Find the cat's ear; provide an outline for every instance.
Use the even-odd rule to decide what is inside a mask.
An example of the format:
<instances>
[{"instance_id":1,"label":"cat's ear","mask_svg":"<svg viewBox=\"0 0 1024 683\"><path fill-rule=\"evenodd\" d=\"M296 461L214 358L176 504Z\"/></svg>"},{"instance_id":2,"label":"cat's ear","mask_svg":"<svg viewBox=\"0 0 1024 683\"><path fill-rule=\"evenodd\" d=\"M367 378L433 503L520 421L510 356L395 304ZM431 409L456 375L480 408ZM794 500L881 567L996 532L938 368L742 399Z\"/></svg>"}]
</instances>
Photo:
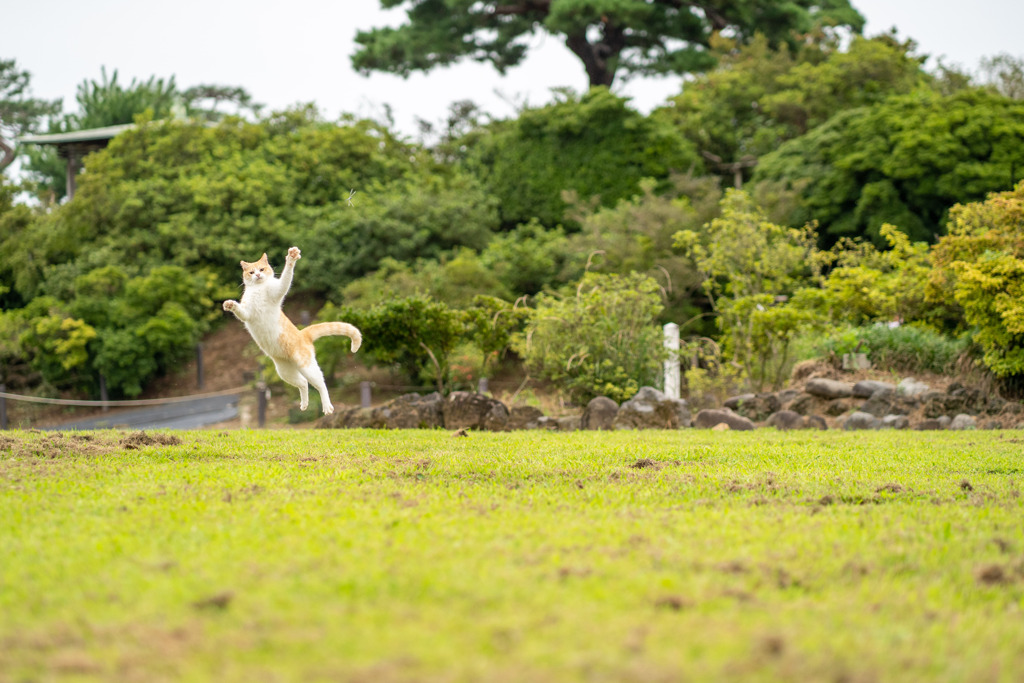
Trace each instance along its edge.
<instances>
[{"instance_id":1,"label":"cat's ear","mask_svg":"<svg viewBox=\"0 0 1024 683\"><path fill-rule=\"evenodd\" d=\"M269 263L268 257L266 253L264 253L261 258L260 260Z\"/></svg>"},{"instance_id":2,"label":"cat's ear","mask_svg":"<svg viewBox=\"0 0 1024 683\"><path fill-rule=\"evenodd\" d=\"M240 266L241 264L242 269L248 269L251 264L248 264L250 263L244 261L240 261Z\"/></svg>"}]
</instances>

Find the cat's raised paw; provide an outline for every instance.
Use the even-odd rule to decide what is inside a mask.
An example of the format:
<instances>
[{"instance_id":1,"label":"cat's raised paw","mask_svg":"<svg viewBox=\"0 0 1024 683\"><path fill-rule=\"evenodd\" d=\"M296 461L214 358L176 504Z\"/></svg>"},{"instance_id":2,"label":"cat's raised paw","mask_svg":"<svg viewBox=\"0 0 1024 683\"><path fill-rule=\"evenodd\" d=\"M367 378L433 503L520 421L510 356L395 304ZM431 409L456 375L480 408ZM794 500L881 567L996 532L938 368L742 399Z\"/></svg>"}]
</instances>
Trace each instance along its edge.
<instances>
[{"instance_id":1,"label":"cat's raised paw","mask_svg":"<svg viewBox=\"0 0 1024 683\"><path fill-rule=\"evenodd\" d=\"M232 300L225 300L222 305L224 311L232 311L238 305L236 301Z\"/></svg>"},{"instance_id":2,"label":"cat's raised paw","mask_svg":"<svg viewBox=\"0 0 1024 683\"><path fill-rule=\"evenodd\" d=\"M334 409L332 404L328 402L322 405L324 415L329 415L333 413Z\"/></svg>"},{"instance_id":3,"label":"cat's raised paw","mask_svg":"<svg viewBox=\"0 0 1024 683\"><path fill-rule=\"evenodd\" d=\"M297 247L293 246L289 248L287 255L287 260L291 262L295 262L301 258L301 250Z\"/></svg>"}]
</instances>

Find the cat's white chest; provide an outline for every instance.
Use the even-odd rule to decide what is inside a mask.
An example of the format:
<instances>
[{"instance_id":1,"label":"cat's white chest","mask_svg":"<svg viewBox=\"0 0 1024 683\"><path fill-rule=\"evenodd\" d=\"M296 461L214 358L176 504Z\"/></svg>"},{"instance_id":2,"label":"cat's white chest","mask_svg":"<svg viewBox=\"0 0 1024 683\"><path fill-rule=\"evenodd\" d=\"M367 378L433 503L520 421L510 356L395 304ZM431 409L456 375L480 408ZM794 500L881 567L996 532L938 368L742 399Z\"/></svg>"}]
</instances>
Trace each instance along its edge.
<instances>
[{"instance_id":1,"label":"cat's white chest","mask_svg":"<svg viewBox=\"0 0 1024 683\"><path fill-rule=\"evenodd\" d=\"M243 295L241 304L246 310L247 318L244 324L253 338L265 353L273 357L279 355L281 330L279 305L273 295L271 283L258 287L247 287Z\"/></svg>"}]
</instances>

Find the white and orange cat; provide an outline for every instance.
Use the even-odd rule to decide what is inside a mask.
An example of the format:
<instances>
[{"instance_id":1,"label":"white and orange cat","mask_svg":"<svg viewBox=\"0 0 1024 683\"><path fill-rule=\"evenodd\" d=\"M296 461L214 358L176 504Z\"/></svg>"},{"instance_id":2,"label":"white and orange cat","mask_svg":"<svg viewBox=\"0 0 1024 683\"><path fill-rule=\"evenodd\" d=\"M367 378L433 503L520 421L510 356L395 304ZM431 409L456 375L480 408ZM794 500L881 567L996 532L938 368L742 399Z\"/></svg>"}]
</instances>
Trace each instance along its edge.
<instances>
[{"instance_id":1,"label":"white and orange cat","mask_svg":"<svg viewBox=\"0 0 1024 683\"><path fill-rule=\"evenodd\" d=\"M341 335L351 338L351 352L358 351L363 336L355 326L342 322L334 322L314 324L299 330L280 309L292 282L295 264L301 257L300 249L293 246L288 251L281 277L276 279L265 253L256 263L242 262L244 291L240 302L229 300L223 302L223 310L232 312L244 325L263 352L273 360L278 374L284 381L298 388L300 393L300 409L305 410L308 406L308 385L312 384L319 393L324 414L332 414L333 408L323 376L315 356L314 341L322 336Z\"/></svg>"}]
</instances>

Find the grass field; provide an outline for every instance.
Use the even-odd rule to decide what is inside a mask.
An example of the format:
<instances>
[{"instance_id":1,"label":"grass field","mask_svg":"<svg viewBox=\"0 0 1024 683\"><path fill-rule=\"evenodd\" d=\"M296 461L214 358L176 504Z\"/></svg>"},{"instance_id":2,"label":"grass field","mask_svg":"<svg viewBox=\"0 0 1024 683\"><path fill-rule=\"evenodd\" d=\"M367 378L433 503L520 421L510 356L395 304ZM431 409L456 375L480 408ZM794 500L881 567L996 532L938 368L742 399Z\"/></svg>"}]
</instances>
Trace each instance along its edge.
<instances>
[{"instance_id":1,"label":"grass field","mask_svg":"<svg viewBox=\"0 0 1024 683\"><path fill-rule=\"evenodd\" d=\"M0 681L92 680L279 681L893 681L1024 681L1024 434L1017 432L788 432L472 433L463 439L442 431L277 430L162 434L0 432Z\"/></svg>"}]
</instances>

